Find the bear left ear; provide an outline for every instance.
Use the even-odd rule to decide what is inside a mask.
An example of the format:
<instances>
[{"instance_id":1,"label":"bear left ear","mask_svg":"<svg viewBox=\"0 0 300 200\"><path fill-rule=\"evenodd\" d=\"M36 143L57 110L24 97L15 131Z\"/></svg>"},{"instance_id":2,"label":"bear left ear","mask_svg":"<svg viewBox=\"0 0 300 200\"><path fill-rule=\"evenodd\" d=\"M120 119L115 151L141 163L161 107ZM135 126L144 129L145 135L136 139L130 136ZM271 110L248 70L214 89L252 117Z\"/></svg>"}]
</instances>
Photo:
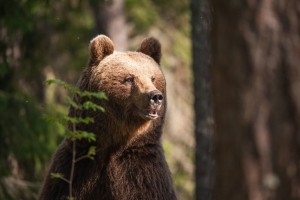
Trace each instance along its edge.
<instances>
[{"instance_id":1,"label":"bear left ear","mask_svg":"<svg viewBox=\"0 0 300 200\"><path fill-rule=\"evenodd\" d=\"M90 53L90 62L89 60L90 65L98 65L100 62L102 60L107 56L113 53L114 51L114 45L110 38L104 35L99 35L90 41L89 49Z\"/></svg>"},{"instance_id":2,"label":"bear left ear","mask_svg":"<svg viewBox=\"0 0 300 200\"><path fill-rule=\"evenodd\" d=\"M148 55L154 59L158 64L160 64L161 54L161 46L160 42L156 39L152 37L150 37L143 40L140 47L140 48L136 51L141 52L147 55Z\"/></svg>"}]
</instances>

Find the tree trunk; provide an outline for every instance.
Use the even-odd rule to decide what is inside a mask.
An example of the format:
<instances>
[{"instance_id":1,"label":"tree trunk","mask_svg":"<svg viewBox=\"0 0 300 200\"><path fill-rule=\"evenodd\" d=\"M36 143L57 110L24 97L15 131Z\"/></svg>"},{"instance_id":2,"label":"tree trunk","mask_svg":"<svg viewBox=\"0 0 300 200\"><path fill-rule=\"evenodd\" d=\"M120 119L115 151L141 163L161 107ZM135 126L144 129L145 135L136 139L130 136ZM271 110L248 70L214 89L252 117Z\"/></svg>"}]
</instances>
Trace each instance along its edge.
<instances>
[{"instance_id":1,"label":"tree trunk","mask_svg":"<svg viewBox=\"0 0 300 200\"><path fill-rule=\"evenodd\" d=\"M216 127L216 186L215 199L246 200L279 200L300 199L300 52L300 0L285 1L281 0L241 1L229 1L213 0L214 12L213 39L213 87Z\"/></svg>"},{"instance_id":2,"label":"tree trunk","mask_svg":"<svg viewBox=\"0 0 300 200\"><path fill-rule=\"evenodd\" d=\"M213 124L213 111L212 106L209 68L210 66L210 42L211 18L210 7L207 0L192 0L191 4L192 16L192 33L193 57L194 92L195 96L194 102L195 112L195 127L196 149L196 186L195 191L197 200L208 200L212 199L214 176L214 160L212 156L213 146L212 148Z\"/></svg>"},{"instance_id":3,"label":"tree trunk","mask_svg":"<svg viewBox=\"0 0 300 200\"><path fill-rule=\"evenodd\" d=\"M108 36L114 41L115 49L119 51L122 51L127 50L128 28L127 24L126 23L126 18L124 10L124 0L112 0L106 1L102 0L98 1L93 1L91 0L90 2L92 9L94 13L96 25L96 30L97 34L104 34Z\"/></svg>"}]
</instances>

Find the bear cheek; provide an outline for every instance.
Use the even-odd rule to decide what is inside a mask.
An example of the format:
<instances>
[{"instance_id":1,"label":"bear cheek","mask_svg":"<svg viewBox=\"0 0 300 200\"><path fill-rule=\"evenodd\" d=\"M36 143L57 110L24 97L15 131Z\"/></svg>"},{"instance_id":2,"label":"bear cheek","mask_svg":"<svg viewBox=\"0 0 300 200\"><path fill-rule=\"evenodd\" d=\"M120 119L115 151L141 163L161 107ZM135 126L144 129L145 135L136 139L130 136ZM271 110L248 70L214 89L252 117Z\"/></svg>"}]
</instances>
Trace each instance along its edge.
<instances>
[{"instance_id":1,"label":"bear cheek","mask_svg":"<svg viewBox=\"0 0 300 200\"><path fill-rule=\"evenodd\" d=\"M149 105L149 98L147 93L142 93L138 90L135 90L132 95L132 100L134 105L139 109L147 109L147 108Z\"/></svg>"},{"instance_id":2,"label":"bear cheek","mask_svg":"<svg viewBox=\"0 0 300 200\"><path fill-rule=\"evenodd\" d=\"M108 98L108 101L111 101L125 108L126 106L127 108L132 101L131 98L131 90L125 85L121 84L117 82L115 82L108 86L107 84L104 90Z\"/></svg>"}]
</instances>

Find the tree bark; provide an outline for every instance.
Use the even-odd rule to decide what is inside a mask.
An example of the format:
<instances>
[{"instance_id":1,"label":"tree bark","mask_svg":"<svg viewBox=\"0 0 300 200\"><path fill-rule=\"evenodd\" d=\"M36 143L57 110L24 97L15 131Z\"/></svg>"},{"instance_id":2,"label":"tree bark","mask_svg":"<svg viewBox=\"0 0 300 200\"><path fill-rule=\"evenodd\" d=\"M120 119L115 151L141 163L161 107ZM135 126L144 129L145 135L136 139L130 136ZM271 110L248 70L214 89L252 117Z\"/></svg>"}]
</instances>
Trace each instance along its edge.
<instances>
[{"instance_id":1,"label":"tree bark","mask_svg":"<svg viewBox=\"0 0 300 200\"><path fill-rule=\"evenodd\" d=\"M209 72L211 56L210 48L211 14L208 0L192 0L191 4L192 18L192 40L193 64L194 86L194 93L195 97L194 101L195 115L195 127L196 149L196 183L195 194L197 200L212 200L214 176L214 160L212 155L213 151L213 141L212 139L214 130L213 129L213 114L210 81L210 74Z\"/></svg>"},{"instance_id":2,"label":"tree bark","mask_svg":"<svg viewBox=\"0 0 300 200\"><path fill-rule=\"evenodd\" d=\"M128 28L127 24L126 23L126 16L124 10L124 0L111 0L105 1L107 0L94 1L90 1L95 18L96 26L96 30L97 34L104 34L108 36L114 41L115 49L119 51L123 51L127 50Z\"/></svg>"},{"instance_id":3,"label":"tree bark","mask_svg":"<svg viewBox=\"0 0 300 200\"><path fill-rule=\"evenodd\" d=\"M216 127L216 188L215 199L246 200L279 200L300 199L300 65L300 1L296 0L284 1L280 0L242 1L229 1L213 0L214 11L213 16L214 21L213 28L213 87Z\"/></svg>"}]
</instances>

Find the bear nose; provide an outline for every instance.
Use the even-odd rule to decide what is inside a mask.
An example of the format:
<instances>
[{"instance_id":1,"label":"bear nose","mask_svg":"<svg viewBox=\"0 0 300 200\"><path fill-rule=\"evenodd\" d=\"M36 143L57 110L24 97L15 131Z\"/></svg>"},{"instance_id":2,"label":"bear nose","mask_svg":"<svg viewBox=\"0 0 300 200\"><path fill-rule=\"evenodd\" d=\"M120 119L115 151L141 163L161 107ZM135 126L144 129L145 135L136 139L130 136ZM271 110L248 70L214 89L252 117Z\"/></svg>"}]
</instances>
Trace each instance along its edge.
<instances>
[{"instance_id":1,"label":"bear nose","mask_svg":"<svg viewBox=\"0 0 300 200\"><path fill-rule=\"evenodd\" d=\"M152 103L161 104L162 100L163 100L163 96L161 92L156 90L157 91L153 91L149 93L150 102Z\"/></svg>"}]
</instances>

